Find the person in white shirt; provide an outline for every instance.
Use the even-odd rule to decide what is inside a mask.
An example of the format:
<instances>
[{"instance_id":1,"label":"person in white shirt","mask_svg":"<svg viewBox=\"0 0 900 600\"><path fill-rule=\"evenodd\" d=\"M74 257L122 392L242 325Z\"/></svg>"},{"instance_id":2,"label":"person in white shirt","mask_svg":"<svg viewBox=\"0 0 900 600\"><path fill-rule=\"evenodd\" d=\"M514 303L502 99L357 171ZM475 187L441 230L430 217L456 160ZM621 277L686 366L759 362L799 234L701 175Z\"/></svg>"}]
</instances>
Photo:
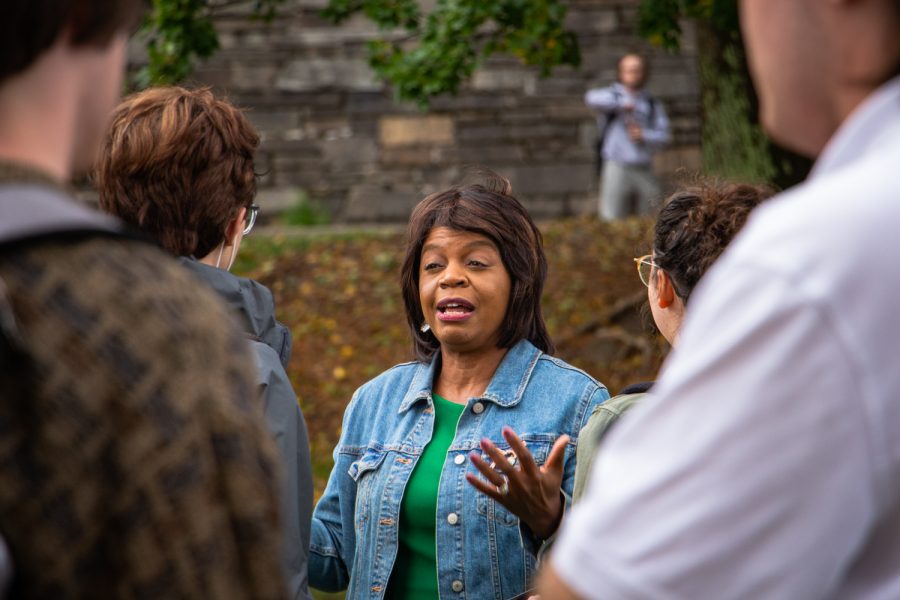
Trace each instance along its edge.
<instances>
[{"instance_id":1,"label":"person in white shirt","mask_svg":"<svg viewBox=\"0 0 900 600\"><path fill-rule=\"evenodd\" d=\"M810 179L759 208L736 240L698 286L678 342L654 391L601 445L585 499L567 517L538 589L545 598L667 599L814 598L875 600L900 598L900 322L896 305L900 290L900 104L900 0L742 0L740 17L751 68L760 95L762 124L777 142L818 159Z\"/></svg>"}]
</instances>

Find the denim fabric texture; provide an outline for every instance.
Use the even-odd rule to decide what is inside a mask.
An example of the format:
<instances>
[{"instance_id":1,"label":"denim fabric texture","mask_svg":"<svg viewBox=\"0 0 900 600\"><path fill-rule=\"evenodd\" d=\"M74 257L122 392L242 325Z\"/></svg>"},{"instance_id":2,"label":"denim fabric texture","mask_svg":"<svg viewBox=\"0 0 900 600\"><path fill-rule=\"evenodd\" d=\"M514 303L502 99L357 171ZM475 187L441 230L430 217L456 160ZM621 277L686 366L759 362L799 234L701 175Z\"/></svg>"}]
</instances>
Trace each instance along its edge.
<instances>
[{"instance_id":1,"label":"denim fabric texture","mask_svg":"<svg viewBox=\"0 0 900 600\"><path fill-rule=\"evenodd\" d=\"M483 396L469 399L444 463L435 518L440 599L505 600L527 590L534 573L536 555L542 543L513 514L466 483L465 472L473 470L468 456L486 436L502 449L509 448L500 431L506 424L518 432L539 464L543 464L555 440L564 433L572 437L565 454L564 494L571 498L574 480L576 446L579 432L595 406L609 398L606 388L587 374L538 350L526 340L509 349ZM347 599L383 599L397 553L400 504L406 485L417 460L432 436L434 418L431 391L439 354L430 364L412 363L398 365L357 389L345 413L340 441L334 452L335 463L325 491L314 512L309 567L310 585L331 592L349 587Z\"/></svg>"}]
</instances>

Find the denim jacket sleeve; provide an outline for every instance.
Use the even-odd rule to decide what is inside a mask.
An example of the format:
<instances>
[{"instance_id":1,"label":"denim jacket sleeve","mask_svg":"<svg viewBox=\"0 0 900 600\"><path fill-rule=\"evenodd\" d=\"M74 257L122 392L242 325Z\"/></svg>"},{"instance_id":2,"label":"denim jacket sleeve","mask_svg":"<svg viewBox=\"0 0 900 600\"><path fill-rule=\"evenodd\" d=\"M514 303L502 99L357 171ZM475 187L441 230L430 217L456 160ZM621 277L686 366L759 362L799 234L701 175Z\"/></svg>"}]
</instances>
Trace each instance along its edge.
<instances>
[{"instance_id":1,"label":"denim jacket sleeve","mask_svg":"<svg viewBox=\"0 0 900 600\"><path fill-rule=\"evenodd\" d=\"M313 513L309 562L309 581L311 586L329 592L339 591L347 588L350 577L350 566L355 549L354 511L356 488L348 472L356 457L347 443L348 429L347 424L352 421L358 402L359 390L356 390L344 415L340 439L333 452L334 465L325 490Z\"/></svg>"}]
</instances>

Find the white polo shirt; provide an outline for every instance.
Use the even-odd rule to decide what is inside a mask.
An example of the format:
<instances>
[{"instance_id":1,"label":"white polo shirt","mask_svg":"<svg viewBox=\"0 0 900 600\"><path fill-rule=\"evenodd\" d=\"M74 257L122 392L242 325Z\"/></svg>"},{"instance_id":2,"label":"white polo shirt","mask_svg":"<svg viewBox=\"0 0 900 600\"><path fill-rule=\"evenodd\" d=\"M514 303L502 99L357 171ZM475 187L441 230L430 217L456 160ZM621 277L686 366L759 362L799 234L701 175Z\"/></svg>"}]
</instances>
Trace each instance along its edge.
<instances>
[{"instance_id":1,"label":"white polo shirt","mask_svg":"<svg viewBox=\"0 0 900 600\"><path fill-rule=\"evenodd\" d=\"M867 98L832 138L807 182L759 207L735 242L697 287L679 342L651 396L624 419L601 446L587 494L567 519L550 560L562 579L584 598L687 600L849 598L860 600L900 600L900 77Z\"/></svg>"}]
</instances>

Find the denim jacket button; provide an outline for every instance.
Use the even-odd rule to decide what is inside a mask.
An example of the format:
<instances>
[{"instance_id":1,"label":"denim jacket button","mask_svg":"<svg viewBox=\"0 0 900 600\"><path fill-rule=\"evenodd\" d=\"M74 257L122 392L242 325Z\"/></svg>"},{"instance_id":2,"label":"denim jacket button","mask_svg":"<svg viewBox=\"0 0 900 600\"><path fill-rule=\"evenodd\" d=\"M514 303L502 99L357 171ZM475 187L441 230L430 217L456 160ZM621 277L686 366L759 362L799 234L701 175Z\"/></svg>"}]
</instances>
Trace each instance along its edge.
<instances>
[{"instance_id":1,"label":"denim jacket button","mask_svg":"<svg viewBox=\"0 0 900 600\"><path fill-rule=\"evenodd\" d=\"M447 517L447 522L452 525L458 524L459 518L457 514L458 513L449 513Z\"/></svg>"},{"instance_id":2,"label":"denim jacket button","mask_svg":"<svg viewBox=\"0 0 900 600\"><path fill-rule=\"evenodd\" d=\"M451 584L451 588L453 592L461 592L463 589L463 582L459 580L454 580Z\"/></svg>"},{"instance_id":3,"label":"denim jacket button","mask_svg":"<svg viewBox=\"0 0 900 600\"><path fill-rule=\"evenodd\" d=\"M457 465L462 465L465 461L465 455L463 454L457 454L454 459L454 463Z\"/></svg>"},{"instance_id":4,"label":"denim jacket button","mask_svg":"<svg viewBox=\"0 0 900 600\"><path fill-rule=\"evenodd\" d=\"M484 406L482 402L477 402L473 405L472 409L473 413L477 414L481 414L484 410Z\"/></svg>"}]
</instances>

